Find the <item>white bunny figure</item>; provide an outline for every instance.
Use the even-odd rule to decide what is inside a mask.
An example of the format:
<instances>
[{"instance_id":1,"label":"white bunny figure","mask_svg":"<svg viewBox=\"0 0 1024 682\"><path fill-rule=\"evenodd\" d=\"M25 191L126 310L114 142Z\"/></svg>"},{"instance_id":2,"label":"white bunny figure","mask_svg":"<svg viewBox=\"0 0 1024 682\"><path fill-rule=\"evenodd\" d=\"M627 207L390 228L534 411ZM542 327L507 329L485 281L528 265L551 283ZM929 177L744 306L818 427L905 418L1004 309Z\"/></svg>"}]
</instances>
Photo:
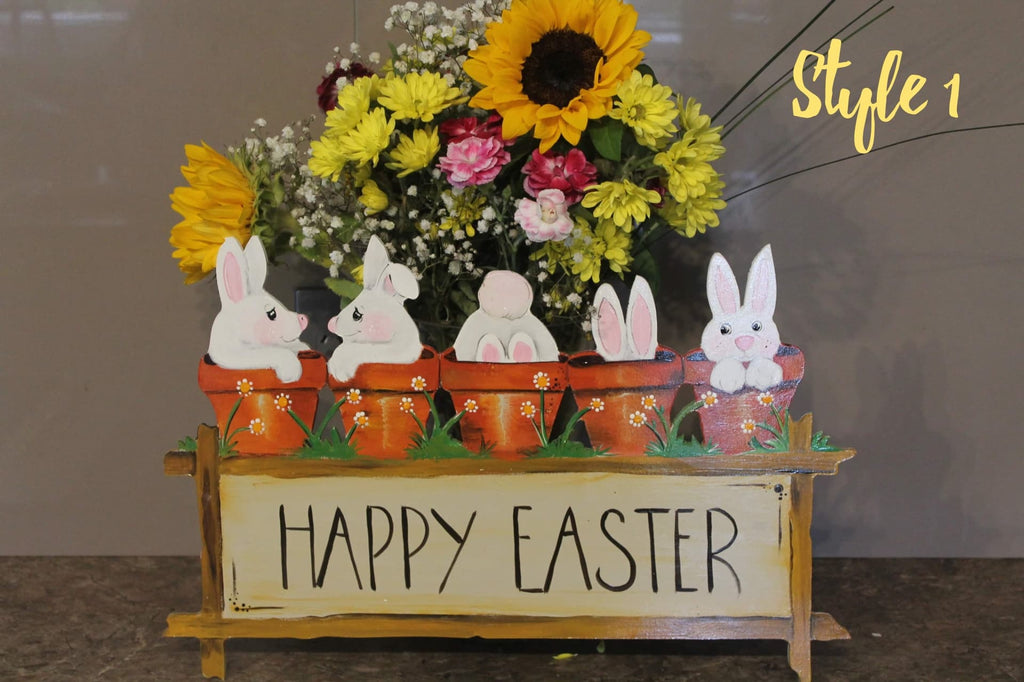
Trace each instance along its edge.
<instances>
[{"instance_id":1,"label":"white bunny figure","mask_svg":"<svg viewBox=\"0 0 1024 682\"><path fill-rule=\"evenodd\" d=\"M530 312L534 293L526 277L512 271L490 271L484 278L478 292L480 308L469 316L463 325L453 345L456 360L491 362L553 362L558 360L559 352L554 338L541 321Z\"/></svg>"},{"instance_id":2,"label":"white bunny figure","mask_svg":"<svg viewBox=\"0 0 1024 682\"><path fill-rule=\"evenodd\" d=\"M408 267L390 261L384 244L375 236L371 236L364 255L363 290L357 297L328 322L328 329L341 338L342 343L336 348L328 362L329 373L338 381L350 380L360 365L369 362L396 364L409 364L420 358L423 347L416 324L404 307L404 300L418 298L419 288L415 275Z\"/></svg>"},{"instance_id":3,"label":"white bunny figure","mask_svg":"<svg viewBox=\"0 0 1024 682\"><path fill-rule=\"evenodd\" d=\"M633 360L648 360L654 358L657 350L657 321L656 310L650 286L643 277L637 276L631 288L625 318L616 291L607 283L601 285L596 292L591 320L591 328L598 354L608 361Z\"/></svg>"},{"instance_id":4,"label":"white bunny figure","mask_svg":"<svg viewBox=\"0 0 1024 682\"><path fill-rule=\"evenodd\" d=\"M782 368L773 359L780 345L780 336L773 319L776 302L777 282L770 245L765 245L753 260L747 279L745 296L741 305L738 285L732 270L723 256L717 252L711 259L707 280L707 293L713 317L702 333L702 348L709 361L716 363L709 378L712 387L727 392L735 392L747 386L762 390L780 384L783 378Z\"/></svg>"},{"instance_id":5,"label":"white bunny figure","mask_svg":"<svg viewBox=\"0 0 1024 682\"><path fill-rule=\"evenodd\" d=\"M216 275L222 310L215 317L211 330L208 354L214 363L228 369L273 369L282 382L291 383L300 378L303 369L296 353L310 348L298 338L309 322L307 317L291 311L264 290L267 268L267 256L260 239L254 236L249 239L244 251L235 237L227 237L218 252Z\"/></svg>"}]
</instances>

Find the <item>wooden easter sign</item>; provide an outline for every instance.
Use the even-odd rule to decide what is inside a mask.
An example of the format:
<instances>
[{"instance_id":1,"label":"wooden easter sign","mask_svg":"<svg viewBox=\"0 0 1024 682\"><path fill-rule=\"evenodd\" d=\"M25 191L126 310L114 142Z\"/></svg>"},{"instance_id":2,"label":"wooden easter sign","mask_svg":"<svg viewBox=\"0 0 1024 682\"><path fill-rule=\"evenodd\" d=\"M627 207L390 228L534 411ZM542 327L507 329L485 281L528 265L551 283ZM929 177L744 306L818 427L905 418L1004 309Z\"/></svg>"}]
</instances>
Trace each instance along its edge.
<instances>
[{"instance_id":1,"label":"wooden easter sign","mask_svg":"<svg viewBox=\"0 0 1024 682\"><path fill-rule=\"evenodd\" d=\"M810 641L849 637L829 615L810 613L810 525L813 476L833 474L852 451L810 451L810 416L790 424L792 452L678 459L613 457L581 459L402 461L380 460L329 461L218 456L216 428L200 427L197 453L173 452L165 456L165 472L196 477L202 537L203 606L198 614L171 614L166 635L200 638L203 674L225 677L224 640L231 637L424 636L513 638L782 639L789 642L791 664L802 679L810 679Z\"/></svg>"}]
</instances>

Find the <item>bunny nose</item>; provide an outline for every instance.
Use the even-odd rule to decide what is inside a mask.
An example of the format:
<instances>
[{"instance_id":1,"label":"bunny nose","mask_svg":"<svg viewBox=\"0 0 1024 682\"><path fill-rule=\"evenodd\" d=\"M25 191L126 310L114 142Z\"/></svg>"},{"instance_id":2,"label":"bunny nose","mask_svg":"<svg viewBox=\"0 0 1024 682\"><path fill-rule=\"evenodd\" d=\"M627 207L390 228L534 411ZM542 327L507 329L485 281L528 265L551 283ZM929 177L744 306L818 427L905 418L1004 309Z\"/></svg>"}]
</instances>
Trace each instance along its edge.
<instances>
[{"instance_id":1,"label":"bunny nose","mask_svg":"<svg viewBox=\"0 0 1024 682\"><path fill-rule=\"evenodd\" d=\"M744 335L736 338L735 343L738 348L745 352L749 350L753 345L755 340L753 336L749 335Z\"/></svg>"},{"instance_id":2,"label":"bunny nose","mask_svg":"<svg viewBox=\"0 0 1024 682\"><path fill-rule=\"evenodd\" d=\"M308 317L302 314L298 314L298 318L300 326L300 329L305 330L308 325Z\"/></svg>"}]
</instances>

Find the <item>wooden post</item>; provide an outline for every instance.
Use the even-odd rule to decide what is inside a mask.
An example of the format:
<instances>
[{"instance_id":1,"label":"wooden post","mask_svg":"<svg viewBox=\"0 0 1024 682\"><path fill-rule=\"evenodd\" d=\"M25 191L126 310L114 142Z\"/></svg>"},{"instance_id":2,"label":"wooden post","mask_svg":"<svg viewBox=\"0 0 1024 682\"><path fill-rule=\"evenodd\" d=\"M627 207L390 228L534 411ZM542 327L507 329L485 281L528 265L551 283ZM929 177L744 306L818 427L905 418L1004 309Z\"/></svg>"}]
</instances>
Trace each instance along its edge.
<instances>
[{"instance_id":1,"label":"wooden post","mask_svg":"<svg viewBox=\"0 0 1024 682\"><path fill-rule=\"evenodd\" d=\"M221 563L222 538L220 502L219 453L218 442L220 436L216 427L201 425L198 430L196 467L194 475L199 506L199 521L202 540L201 556L202 602L200 613L203 618L213 620L221 618L224 606L223 573ZM200 638L201 671L204 677L224 679L226 672L224 639Z\"/></svg>"},{"instance_id":2,"label":"wooden post","mask_svg":"<svg viewBox=\"0 0 1024 682\"><path fill-rule=\"evenodd\" d=\"M792 501L790 523L792 562L790 576L792 615L792 626L789 638L788 655L790 666L798 675L801 682L809 682L811 678L810 644L811 640L811 619L812 553L810 531L812 508L813 475L795 473L792 477L791 493Z\"/></svg>"}]
</instances>

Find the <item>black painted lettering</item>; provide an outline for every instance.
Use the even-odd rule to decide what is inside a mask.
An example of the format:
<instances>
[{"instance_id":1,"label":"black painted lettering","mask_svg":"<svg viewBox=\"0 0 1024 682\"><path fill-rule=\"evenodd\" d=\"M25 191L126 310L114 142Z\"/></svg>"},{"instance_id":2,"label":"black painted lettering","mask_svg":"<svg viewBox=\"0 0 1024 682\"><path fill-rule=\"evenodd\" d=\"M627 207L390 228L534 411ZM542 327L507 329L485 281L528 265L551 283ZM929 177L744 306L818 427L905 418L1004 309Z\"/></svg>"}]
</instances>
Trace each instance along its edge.
<instances>
[{"instance_id":1,"label":"black painted lettering","mask_svg":"<svg viewBox=\"0 0 1024 682\"><path fill-rule=\"evenodd\" d=\"M654 519L654 514L667 514L670 510L666 508L642 508L634 509L635 513L647 515L647 519L649 534L651 577L651 586L654 593L658 593L658 582L656 556L656 549Z\"/></svg>"},{"instance_id":2,"label":"black painted lettering","mask_svg":"<svg viewBox=\"0 0 1024 682\"><path fill-rule=\"evenodd\" d=\"M286 522L284 505L282 504L279 509L280 542L282 589L288 589L288 565L287 532L303 532L308 533L310 558L311 576L312 586L317 587L314 536L314 525L312 507L308 505L307 512L308 526L299 527L287 526Z\"/></svg>"},{"instance_id":3,"label":"black painted lettering","mask_svg":"<svg viewBox=\"0 0 1024 682\"><path fill-rule=\"evenodd\" d=\"M322 561L319 575L316 582L316 587L323 587L326 574L336 538L340 537L344 538L358 589L362 591L362 585L357 566L345 516L340 508L336 508L330 534Z\"/></svg>"},{"instance_id":4,"label":"black painted lettering","mask_svg":"<svg viewBox=\"0 0 1024 682\"><path fill-rule=\"evenodd\" d=\"M401 506L401 517L403 548L403 557L405 586L407 590L411 588L411 557L421 551L429 537L429 525L427 519L424 514L413 507ZM423 532L419 543L414 549L410 549L409 511L418 516L422 524Z\"/></svg>"},{"instance_id":5,"label":"black painted lettering","mask_svg":"<svg viewBox=\"0 0 1024 682\"><path fill-rule=\"evenodd\" d=\"M465 530L461 535L434 509L431 509L431 513L434 518L453 539L458 545L452 560L438 590L439 594L443 592L456 562L468 538L469 534L477 513L475 510L470 517Z\"/></svg>"},{"instance_id":6,"label":"black painted lettering","mask_svg":"<svg viewBox=\"0 0 1024 682\"><path fill-rule=\"evenodd\" d=\"M636 563L628 549L619 542L612 536L607 527L607 521L609 516L613 514L617 517L620 523L624 523L625 518L621 511L614 509L608 509L602 514L600 525L603 534L625 557L629 566L629 577L625 582L619 585L611 585L603 580L601 574L601 568L599 567L595 574L596 581L605 589L614 592L621 592L630 588L634 583L636 576Z\"/></svg>"},{"instance_id":7,"label":"black painted lettering","mask_svg":"<svg viewBox=\"0 0 1024 682\"><path fill-rule=\"evenodd\" d=\"M680 515L695 512L691 507L684 509L676 509L674 526L675 532L674 546L675 566L675 586L676 592L695 592L698 588L688 587L683 587L682 580L682 564L680 548L680 540L685 540L690 539L690 535L680 533Z\"/></svg>"},{"instance_id":8,"label":"black painted lettering","mask_svg":"<svg viewBox=\"0 0 1024 682\"><path fill-rule=\"evenodd\" d=\"M522 592L536 593L543 592L542 588L524 588L522 585L522 573L520 547L520 540L529 540L531 536L520 534L519 515L520 511L532 510L532 506L522 506L518 505L513 507L512 519L513 525L514 549L514 573L515 585L518 590Z\"/></svg>"},{"instance_id":9,"label":"black painted lettering","mask_svg":"<svg viewBox=\"0 0 1024 682\"><path fill-rule=\"evenodd\" d=\"M707 533L707 570L708 592L714 592L714 562L719 562L729 569L736 584L738 593L742 593L741 581L733 567L728 561L719 555L732 546L738 535L738 527L734 518L727 512L720 508L707 509L706 515ZM716 549L712 549L713 543L713 516L714 512L723 516L732 524L732 533L728 542Z\"/></svg>"},{"instance_id":10,"label":"black painted lettering","mask_svg":"<svg viewBox=\"0 0 1024 682\"><path fill-rule=\"evenodd\" d=\"M368 544L369 562L369 573L370 589L376 591L375 559L379 557L389 546L393 536L394 528L394 524L392 516L384 507L369 505L366 508L366 520ZM387 536L381 547L375 550L374 545L374 536L373 513L374 510L382 511L387 521L388 527Z\"/></svg>"},{"instance_id":11,"label":"black painted lettering","mask_svg":"<svg viewBox=\"0 0 1024 682\"><path fill-rule=\"evenodd\" d=\"M568 507L566 511L549 565L544 585L543 592L547 593L549 591L563 539L567 537L572 537L576 547L581 573L587 590L591 590L592 586L584 553L578 533L577 526L572 508Z\"/></svg>"}]
</instances>

